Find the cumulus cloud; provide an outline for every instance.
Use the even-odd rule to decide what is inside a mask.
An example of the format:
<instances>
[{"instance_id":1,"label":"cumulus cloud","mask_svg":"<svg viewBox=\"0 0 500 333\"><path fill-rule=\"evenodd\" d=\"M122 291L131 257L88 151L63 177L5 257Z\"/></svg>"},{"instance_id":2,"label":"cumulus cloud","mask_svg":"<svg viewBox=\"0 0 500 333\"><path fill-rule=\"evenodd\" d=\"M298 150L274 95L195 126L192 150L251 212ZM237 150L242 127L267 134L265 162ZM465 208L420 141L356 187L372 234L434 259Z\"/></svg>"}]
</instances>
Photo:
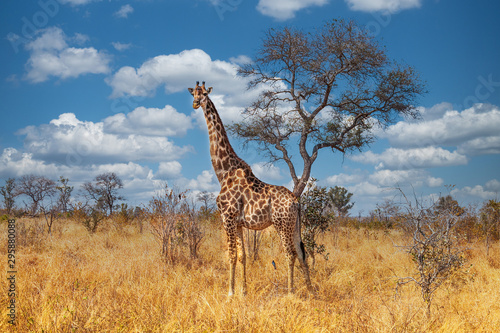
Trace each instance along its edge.
<instances>
[{"instance_id":1,"label":"cumulus cloud","mask_svg":"<svg viewBox=\"0 0 500 333\"><path fill-rule=\"evenodd\" d=\"M36 39L26 45L26 49L30 52L30 57L26 65L27 70L26 79L33 83L43 82L47 80L52 76L64 79L75 77L85 74L104 74L110 72L109 63L111 59L109 55L92 47L82 48L70 47L67 42L74 41L81 43L84 35L78 34L73 38L67 37L61 29L57 27L53 27L40 30Z\"/></svg>"},{"instance_id":2,"label":"cumulus cloud","mask_svg":"<svg viewBox=\"0 0 500 333\"><path fill-rule=\"evenodd\" d=\"M59 169L53 164L48 164L42 161L37 160L33 158L33 154L19 151L14 148L5 148L0 156L0 178L19 177L28 174L32 174L46 175L49 177L58 175Z\"/></svg>"},{"instance_id":3,"label":"cumulus cloud","mask_svg":"<svg viewBox=\"0 0 500 333\"><path fill-rule=\"evenodd\" d=\"M207 82L207 85L216 87L216 91L225 93L238 91L238 88L245 88L246 82L236 77L237 71L236 65L229 62L217 60L212 60L210 56L201 49L184 50L178 54L160 55L146 61L138 68L127 66L121 68L107 81L113 90L112 97L120 97L125 95L136 96L151 96L159 86L164 86L167 93L172 93L181 91L189 87L194 86L195 81L200 81L206 78L210 78L210 82Z\"/></svg>"},{"instance_id":4,"label":"cumulus cloud","mask_svg":"<svg viewBox=\"0 0 500 333\"><path fill-rule=\"evenodd\" d=\"M437 187L442 186L444 182L441 178L437 178L430 176L428 172L419 168L418 170L381 170L377 171L369 176L369 180L373 183L379 185L379 186L390 187L407 186L405 185L411 184L412 186L419 187L424 185L430 187Z\"/></svg>"},{"instance_id":5,"label":"cumulus cloud","mask_svg":"<svg viewBox=\"0 0 500 333\"><path fill-rule=\"evenodd\" d=\"M121 7L114 15L117 17L122 18L127 18L129 14L133 13L134 11L133 7L129 4L127 4L122 6Z\"/></svg>"},{"instance_id":6,"label":"cumulus cloud","mask_svg":"<svg viewBox=\"0 0 500 333\"><path fill-rule=\"evenodd\" d=\"M131 162L126 163L121 163L107 164L95 165L91 167L92 172L96 174L108 173L112 172L117 174L120 178L125 180L138 179L152 179L153 175L152 171L149 167L138 164Z\"/></svg>"},{"instance_id":7,"label":"cumulus cloud","mask_svg":"<svg viewBox=\"0 0 500 333\"><path fill-rule=\"evenodd\" d=\"M177 161L171 161L167 162L160 162L159 165L158 169L157 176L161 178L168 178L166 179L179 178L181 175L182 165Z\"/></svg>"},{"instance_id":8,"label":"cumulus cloud","mask_svg":"<svg viewBox=\"0 0 500 333\"><path fill-rule=\"evenodd\" d=\"M133 46L132 45L131 43L111 42L112 46L118 51L123 51L128 49Z\"/></svg>"},{"instance_id":9,"label":"cumulus cloud","mask_svg":"<svg viewBox=\"0 0 500 333\"><path fill-rule=\"evenodd\" d=\"M378 186L367 181L363 181L365 182L358 183L347 187L348 191L353 193L356 197L370 196L374 196L380 198L381 195L384 189L379 186Z\"/></svg>"},{"instance_id":10,"label":"cumulus cloud","mask_svg":"<svg viewBox=\"0 0 500 333\"><path fill-rule=\"evenodd\" d=\"M248 64L252 62L252 59L249 57L245 55L240 55L236 57L231 57L229 60L233 63L239 65L243 65Z\"/></svg>"},{"instance_id":11,"label":"cumulus cloud","mask_svg":"<svg viewBox=\"0 0 500 333\"><path fill-rule=\"evenodd\" d=\"M92 2L102 1L100 0L57 0L63 4L69 4L73 6L85 5Z\"/></svg>"},{"instance_id":12,"label":"cumulus cloud","mask_svg":"<svg viewBox=\"0 0 500 333\"><path fill-rule=\"evenodd\" d=\"M214 173L212 170L205 170L194 179L189 180L184 188L191 189L189 190L196 189L202 191L207 191L211 192L220 190L220 186Z\"/></svg>"},{"instance_id":13,"label":"cumulus cloud","mask_svg":"<svg viewBox=\"0 0 500 333\"><path fill-rule=\"evenodd\" d=\"M487 200L495 198L498 196L498 192L489 190L481 185L477 185L473 186L466 186L462 188L455 188L450 192L452 196L458 199L467 200L475 199L480 200Z\"/></svg>"},{"instance_id":14,"label":"cumulus cloud","mask_svg":"<svg viewBox=\"0 0 500 333\"><path fill-rule=\"evenodd\" d=\"M112 162L145 161L167 161L174 160L193 149L189 146L179 147L165 137L159 136L153 136L131 133L117 134L106 132L103 122L79 121L73 113L60 114L59 119L54 119L48 124L43 124L39 126L29 126L17 132L24 137L24 146L27 151L39 159L72 165L99 163L107 161Z\"/></svg>"},{"instance_id":15,"label":"cumulus cloud","mask_svg":"<svg viewBox=\"0 0 500 333\"><path fill-rule=\"evenodd\" d=\"M345 0L351 10L370 12L375 12L380 11L385 12L392 13L407 9L416 8L420 8L422 0Z\"/></svg>"},{"instance_id":16,"label":"cumulus cloud","mask_svg":"<svg viewBox=\"0 0 500 333\"><path fill-rule=\"evenodd\" d=\"M428 145L454 146L458 148L457 151L462 154L470 154L474 155L496 153L500 152L500 110L497 106L486 104L477 104L470 108L460 112L452 109L449 104L439 104L429 109L421 109L424 119L419 122L410 122L402 121L394 125L390 126L382 136L387 138L393 147L420 147Z\"/></svg>"},{"instance_id":17,"label":"cumulus cloud","mask_svg":"<svg viewBox=\"0 0 500 333\"><path fill-rule=\"evenodd\" d=\"M337 175L333 175L326 178L326 183L331 186L344 186L348 184L358 183L364 179L364 175L358 173L354 173L350 174L341 173Z\"/></svg>"},{"instance_id":18,"label":"cumulus cloud","mask_svg":"<svg viewBox=\"0 0 500 333\"><path fill-rule=\"evenodd\" d=\"M500 192L500 181L499 181L496 179L492 179L486 183L485 188L489 191L496 192Z\"/></svg>"},{"instance_id":19,"label":"cumulus cloud","mask_svg":"<svg viewBox=\"0 0 500 333\"><path fill-rule=\"evenodd\" d=\"M280 168L274 165L263 162L259 162L252 165L251 167L256 177L264 181L276 181L282 179Z\"/></svg>"},{"instance_id":20,"label":"cumulus cloud","mask_svg":"<svg viewBox=\"0 0 500 333\"><path fill-rule=\"evenodd\" d=\"M430 121L440 119L449 111L453 111L453 105L450 103L446 102L442 102L428 108L422 107L418 107L418 109L423 120L428 121Z\"/></svg>"},{"instance_id":21,"label":"cumulus cloud","mask_svg":"<svg viewBox=\"0 0 500 333\"><path fill-rule=\"evenodd\" d=\"M148 60L137 68L124 66L106 80L113 90L111 96L113 98L119 98L125 96L153 96L159 87L164 87L166 93L173 93L184 91L188 87L193 87L196 81L203 81L206 77L210 80L205 83L214 88L211 97L216 106L223 121L227 123L241 118L244 107L250 104L266 87L262 86L258 88L247 90L248 80L237 76L237 62L249 60L241 56L230 62L212 59L207 53L200 49L184 50L178 54L160 55ZM205 126L201 110L197 110L195 116L201 125Z\"/></svg>"},{"instance_id":22,"label":"cumulus cloud","mask_svg":"<svg viewBox=\"0 0 500 333\"><path fill-rule=\"evenodd\" d=\"M473 139L465 142L459 145L457 151L460 153L470 155L481 155L496 154L500 154L500 134L496 136L490 136Z\"/></svg>"},{"instance_id":23,"label":"cumulus cloud","mask_svg":"<svg viewBox=\"0 0 500 333\"><path fill-rule=\"evenodd\" d=\"M147 136L184 136L188 129L192 128L192 119L186 115L178 112L172 106L166 105L163 109L139 107L127 114L120 113L104 119L103 123L105 132L113 134L136 134Z\"/></svg>"},{"instance_id":24,"label":"cumulus cloud","mask_svg":"<svg viewBox=\"0 0 500 333\"><path fill-rule=\"evenodd\" d=\"M296 12L303 9L314 6L322 6L328 3L328 0L260 0L257 6L257 10L264 15L272 17L278 20L286 20L295 17Z\"/></svg>"},{"instance_id":25,"label":"cumulus cloud","mask_svg":"<svg viewBox=\"0 0 500 333\"><path fill-rule=\"evenodd\" d=\"M351 157L352 160L363 163L374 164L376 169L388 169L392 170L399 169L413 169L435 167L441 167L459 165L463 165L467 163L467 157L455 151L451 152L440 147L434 147L430 147L406 149L390 148L379 154L370 151L357 155Z\"/></svg>"}]
</instances>

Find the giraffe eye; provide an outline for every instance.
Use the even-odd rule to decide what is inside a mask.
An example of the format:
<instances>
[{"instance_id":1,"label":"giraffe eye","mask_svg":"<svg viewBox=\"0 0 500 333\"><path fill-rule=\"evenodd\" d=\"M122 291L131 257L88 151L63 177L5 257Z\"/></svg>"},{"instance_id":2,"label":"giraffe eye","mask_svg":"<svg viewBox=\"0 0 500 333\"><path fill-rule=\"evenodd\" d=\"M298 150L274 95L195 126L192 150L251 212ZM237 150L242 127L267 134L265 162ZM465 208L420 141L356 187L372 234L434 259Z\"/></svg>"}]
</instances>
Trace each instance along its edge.
<instances>
[{"instance_id":1,"label":"giraffe eye","mask_svg":"<svg viewBox=\"0 0 500 333\"><path fill-rule=\"evenodd\" d=\"M209 94L206 92L204 92L203 95L206 96Z\"/></svg>"}]
</instances>

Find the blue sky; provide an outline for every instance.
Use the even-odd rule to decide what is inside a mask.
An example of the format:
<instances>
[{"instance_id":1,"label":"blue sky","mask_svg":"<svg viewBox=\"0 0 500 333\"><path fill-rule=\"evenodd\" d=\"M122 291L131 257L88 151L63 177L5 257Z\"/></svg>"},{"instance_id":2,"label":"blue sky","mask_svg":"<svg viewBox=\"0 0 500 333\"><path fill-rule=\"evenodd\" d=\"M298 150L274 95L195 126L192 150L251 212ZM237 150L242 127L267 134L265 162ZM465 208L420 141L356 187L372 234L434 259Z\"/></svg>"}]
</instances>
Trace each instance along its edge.
<instances>
[{"instance_id":1,"label":"blue sky","mask_svg":"<svg viewBox=\"0 0 500 333\"><path fill-rule=\"evenodd\" d=\"M253 57L267 29L290 26L309 31L334 18L353 19L363 26L384 45L390 58L414 66L426 82L429 92L418 100L423 119L416 121L402 119L378 135L378 141L360 153L344 156L323 151L313 167L313 176L324 186L342 185L354 193L355 213L365 214L380 203L395 196L394 187L413 188L418 195L430 200L440 194L448 194L447 185L455 185L450 193L462 204L475 203L498 197L500 186L500 27L500 3L495 0L468 1L434 0L191 0L135 0L56 0L22 1L7 0L0 3L2 62L0 68L0 127L0 179L33 173L57 179L63 174L76 187L103 172L116 172L124 181L123 193L131 204L146 203L163 181L194 191L218 191L219 187L211 166L206 128L201 112L191 109L192 98L186 89L199 80L215 88L212 97L225 123L241 120L241 112L255 97L255 92L246 90L245 80L236 77L237 67ZM270 183L290 186L291 179L285 164L267 165L264 157L251 147L244 150L237 138L230 138L238 154L251 165L258 176Z\"/></svg>"}]
</instances>

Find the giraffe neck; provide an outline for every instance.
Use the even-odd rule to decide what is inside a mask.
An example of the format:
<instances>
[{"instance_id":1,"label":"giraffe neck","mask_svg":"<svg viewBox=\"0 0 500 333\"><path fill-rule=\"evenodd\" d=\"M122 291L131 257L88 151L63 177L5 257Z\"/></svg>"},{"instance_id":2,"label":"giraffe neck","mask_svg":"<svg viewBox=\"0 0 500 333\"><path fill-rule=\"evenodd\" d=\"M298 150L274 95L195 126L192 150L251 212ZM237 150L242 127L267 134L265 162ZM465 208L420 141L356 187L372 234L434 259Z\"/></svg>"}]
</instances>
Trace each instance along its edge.
<instances>
[{"instance_id":1,"label":"giraffe neck","mask_svg":"<svg viewBox=\"0 0 500 333\"><path fill-rule=\"evenodd\" d=\"M229 171L240 168L247 170L251 173L251 170L247 163L238 157L231 145L228 139L224 126L218 113L212 101L207 97L207 104L203 109L208 128L210 145L210 151L213 168L220 183L226 178Z\"/></svg>"}]
</instances>

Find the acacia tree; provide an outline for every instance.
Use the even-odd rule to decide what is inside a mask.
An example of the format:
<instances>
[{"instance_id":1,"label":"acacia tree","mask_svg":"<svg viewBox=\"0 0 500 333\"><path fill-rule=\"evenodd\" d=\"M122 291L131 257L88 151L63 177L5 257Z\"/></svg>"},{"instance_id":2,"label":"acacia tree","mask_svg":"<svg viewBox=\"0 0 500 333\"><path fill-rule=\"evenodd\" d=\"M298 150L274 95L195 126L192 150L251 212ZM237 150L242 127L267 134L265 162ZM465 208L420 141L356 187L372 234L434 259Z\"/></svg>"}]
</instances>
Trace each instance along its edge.
<instances>
[{"instance_id":1,"label":"acacia tree","mask_svg":"<svg viewBox=\"0 0 500 333\"><path fill-rule=\"evenodd\" d=\"M328 255L324 244L318 244L317 241L319 235L324 233L328 230L331 218L327 212L330 205L328 191L326 187L316 186L316 179L312 178L308 184L303 195L300 198L300 202L303 211L301 220L303 241L306 249L312 260L312 267L314 270L316 254L322 255L325 259L328 259Z\"/></svg>"},{"instance_id":2,"label":"acacia tree","mask_svg":"<svg viewBox=\"0 0 500 333\"><path fill-rule=\"evenodd\" d=\"M43 176L38 176L32 174L21 177L18 181L16 188L16 195L25 195L30 198L31 202L30 212L32 216L38 212L40 204L42 204L43 200L46 198L52 197L55 193L56 190L55 187L56 186L54 181Z\"/></svg>"},{"instance_id":3,"label":"acacia tree","mask_svg":"<svg viewBox=\"0 0 500 333\"><path fill-rule=\"evenodd\" d=\"M354 203L350 203L353 193L348 192L346 188L340 186L336 186L329 189L327 193L331 205L340 217L345 217L349 214L349 210L354 206Z\"/></svg>"},{"instance_id":4,"label":"acacia tree","mask_svg":"<svg viewBox=\"0 0 500 333\"><path fill-rule=\"evenodd\" d=\"M104 173L99 175L94 178L94 183L90 182L84 183L82 187L86 193L87 198L95 201L96 207L104 210L108 210L110 215L112 215L114 207L115 202L121 200L125 199L117 193L119 189L123 188L123 184L120 178L113 172L111 173Z\"/></svg>"},{"instance_id":5,"label":"acacia tree","mask_svg":"<svg viewBox=\"0 0 500 333\"><path fill-rule=\"evenodd\" d=\"M62 176L60 176L59 183L60 181L60 186L56 186L56 190L59 191L59 195L58 204L61 210L65 213L68 211L71 194L74 188L73 186L68 186L69 179Z\"/></svg>"},{"instance_id":6,"label":"acacia tree","mask_svg":"<svg viewBox=\"0 0 500 333\"><path fill-rule=\"evenodd\" d=\"M15 179L13 178L8 178L5 182L4 186L0 187L0 194L2 195L5 207L7 214L10 214L14 206L15 202L15 186L16 188Z\"/></svg>"},{"instance_id":7,"label":"acacia tree","mask_svg":"<svg viewBox=\"0 0 500 333\"><path fill-rule=\"evenodd\" d=\"M283 161L287 164L294 183L294 194L300 197L310 177L313 164L322 150L329 149L343 153L360 150L375 139L372 129L375 125L384 127L394 122L401 115L417 117L418 113L414 106L417 97L425 92L425 87L412 67L389 60L384 50L370 34L352 21L333 20L314 33L307 33L294 28L272 29L265 34L261 48L253 61L239 69L239 75L250 78L249 87L269 87L244 111L245 119L228 127L232 133L244 139L245 143L254 142L266 153L272 162ZM290 148L292 139L297 142L302 164L301 168L296 168ZM302 174L296 174L302 168Z\"/></svg>"}]
</instances>

